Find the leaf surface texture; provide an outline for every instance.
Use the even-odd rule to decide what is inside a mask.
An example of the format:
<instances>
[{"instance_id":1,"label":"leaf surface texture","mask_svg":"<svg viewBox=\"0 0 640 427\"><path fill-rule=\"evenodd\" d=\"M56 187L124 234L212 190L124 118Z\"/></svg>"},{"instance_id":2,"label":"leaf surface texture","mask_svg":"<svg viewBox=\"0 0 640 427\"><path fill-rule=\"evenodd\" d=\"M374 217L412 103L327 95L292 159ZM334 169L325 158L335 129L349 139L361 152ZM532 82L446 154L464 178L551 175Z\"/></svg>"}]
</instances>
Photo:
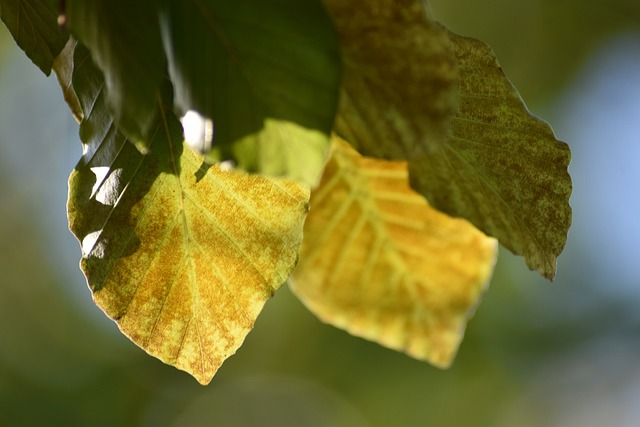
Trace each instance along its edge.
<instances>
[{"instance_id":1,"label":"leaf surface texture","mask_svg":"<svg viewBox=\"0 0 640 427\"><path fill-rule=\"evenodd\" d=\"M292 288L309 309L324 321L360 336L442 367L449 366L457 350L467 321L492 273L496 255L497 242L476 229L465 220L452 218L431 208L422 196L409 188L406 162L390 161L362 157L345 141L335 137L332 154L319 187L312 192L310 212L304 229L305 237L301 249L300 262L292 277Z\"/></svg>"},{"instance_id":2,"label":"leaf surface texture","mask_svg":"<svg viewBox=\"0 0 640 427\"><path fill-rule=\"evenodd\" d=\"M557 258L564 248L571 219L570 197L572 185L568 170L570 151L566 144L557 140L548 124L529 113L517 92L502 71L491 49L484 43L452 33L430 18L422 0L403 0L399 3L388 0L352 1L325 0L341 38L345 68L341 102L335 130L365 156L408 161L411 187L427 198L433 207L452 216L465 218L516 254L523 255L529 267L551 280L555 274Z\"/></svg>"},{"instance_id":3,"label":"leaf surface texture","mask_svg":"<svg viewBox=\"0 0 640 427\"><path fill-rule=\"evenodd\" d=\"M552 280L555 274L557 257L564 248L571 221L571 208L568 201L573 187L568 171L571 155L568 145L557 140L550 126L529 113L517 92L505 76L490 48L483 42L449 33L460 72L459 94L460 102L452 120L449 135L445 143L433 152L411 160L409 167L412 187L427 197L434 207L454 216L464 217L486 233L495 237L506 247L515 253L523 255L529 267Z\"/></svg>"},{"instance_id":4,"label":"leaf surface texture","mask_svg":"<svg viewBox=\"0 0 640 427\"><path fill-rule=\"evenodd\" d=\"M200 156L184 145L179 121L171 114L170 97L159 99L158 121L146 155L142 154L119 133L109 115L104 96L104 80L84 47L76 47L74 85L84 112L80 130L84 148L83 156L70 177L68 211L70 227L81 243L83 253L81 264L96 303L133 342L155 357L190 373L202 384L208 383L224 360L236 351L251 328L264 303L287 278L296 263L309 196L308 189L292 180L268 178L206 166Z\"/></svg>"}]
</instances>

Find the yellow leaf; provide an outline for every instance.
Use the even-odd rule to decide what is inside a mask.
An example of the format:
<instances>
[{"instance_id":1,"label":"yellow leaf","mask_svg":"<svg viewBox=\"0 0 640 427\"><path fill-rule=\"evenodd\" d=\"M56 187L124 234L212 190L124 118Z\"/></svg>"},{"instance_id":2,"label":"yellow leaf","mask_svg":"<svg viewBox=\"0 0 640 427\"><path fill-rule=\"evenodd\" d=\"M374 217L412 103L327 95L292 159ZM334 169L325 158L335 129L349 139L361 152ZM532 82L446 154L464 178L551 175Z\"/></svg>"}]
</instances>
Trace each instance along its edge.
<instances>
[{"instance_id":1,"label":"yellow leaf","mask_svg":"<svg viewBox=\"0 0 640 427\"><path fill-rule=\"evenodd\" d=\"M462 337L465 325L492 273L496 255L497 241L486 236L464 220L451 218L431 208L422 196L409 188L406 162L388 161L362 157L343 140L334 137L332 153L320 185L311 195L311 209L305 225L299 264L292 277L291 286L308 308L324 321L393 349L404 351L411 356L444 368L451 363Z\"/></svg>"},{"instance_id":2,"label":"yellow leaf","mask_svg":"<svg viewBox=\"0 0 640 427\"><path fill-rule=\"evenodd\" d=\"M74 81L84 113L80 131L85 147L83 156L70 177L68 211L70 227L81 243L83 253L81 264L96 303L133 342L155 357L190 373L202 384L208 383L224 360L239 348L266 301L289 276L296 263L309 196L308 188L293 181L224 170L217 166L206 169L201 157L183 144L180 124L168 105L159 102L159 120L149 144L149 154L143 155L113 127L102 92L102 78L83 48L77 48Z\"/></svg>"},{"instance_id":3,"label":"yellow leaf","mask_svg":"<svg viewBox=\"0 0 640 427\"><path fill-rule=\"evenodd\" d=\"M190 149L185 149L180 159L180 175L161 174L141 200L133 204L130 216L118 211L118 205L114 203L107 219L97 214L94 223L106 222L90 234L77 233L83 247L82 268L93 291L96 304L115 320L124 334L150 354L195 376L201 384L208 383L224 360L239 348L266 301L287 278L295 263L308 194L305 188L292 181L265 178L238 172L226 172L213 166L200 182L196 181L197 159ZM89 164L73 172L70 179L72 195L69 207L70 219L80 216L75 210L84 208L73 195L88 186L96 186L91 199L99 201L110 185L127 186L117 182L117 175L127 173L117 169L110 170L102 181L88 178L93 166ZM81 214L84 218L92 214L92 207ZM129 197L125 190L120 197Z\"/></svg>"}]
</instances>

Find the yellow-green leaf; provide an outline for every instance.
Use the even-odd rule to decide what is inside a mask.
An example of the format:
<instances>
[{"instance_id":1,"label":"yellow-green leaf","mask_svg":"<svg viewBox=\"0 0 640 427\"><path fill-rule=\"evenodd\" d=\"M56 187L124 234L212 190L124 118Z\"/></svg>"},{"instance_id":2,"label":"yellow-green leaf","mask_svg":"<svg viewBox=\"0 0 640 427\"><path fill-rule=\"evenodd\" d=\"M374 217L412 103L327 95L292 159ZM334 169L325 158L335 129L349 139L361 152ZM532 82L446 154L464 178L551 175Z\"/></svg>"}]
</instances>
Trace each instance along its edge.
<instances>
[{"instance_id":1,"label":"yellow-green leaf","mask_svg":"<svg viewBox=\"0 0 640 427\"><path fill-rule=\"evenodd\" d=\"M343 76L339 111L334 130L365 155L388 159L405 160L428 151L439 144L446 135L451 114L455 111L458 73L447 35L443 28L429 18L423 0L323 0L339 33L343 57Z\"/></svg>"},{"instance_id":2,"label":"yellow-green leaf","mask_svg":"<svg viewBox=\"0 0 640 427\"><path fill-rule=\"evenodd\" d=\"M115 128L105 101L102 76L93 63L85 47L76 47L74 82L85 116L81 124L81 135L84 145L83 156L70 177L68 211L70 227L83 246L81 266L97 304L133 342L155 357L190 373L202 384L208 383L224 360L236 351L251 328L264 303L287 278L295 265L308 203L309 189L291 180L271 178L224 170L217 166L205 169L200 155L183 145L181 123L171 114L171 99L158 100L159 119L149 143L149 154L143 155Z\"/></svg>"},{"instance_id":3,"label":"yellow-green leaf","mask_svg":"<svg viewBox=\"0 0 640 427\"><path fill-rule=\"evenodd\" d=\"M573 187L568 172L571 152L566 144L557 140L549 125L528 112L518 93L505 76L490 48L483 42L449 33L460 74L459 93L459 106L451 122L450 132L447 141L431 153L412 159L409 166L412 187L427 197L433 206L451 215L464 217L486 233L495 237L506 247L515 253L523 255L529 267L552 280L556 269L556 259L563 249L571 222L571 208L568 201Z\"/></svg>"},{"instance_id":4,"label":"yellow-green leaf","mask_svg":"<svg viewBox=\"0 0 640 427\"><path fill-rule=\"evenodd\" d=\"M363 337L442 367L449 366L456 352L467 321L492 273L498 244L464 220L452 218L431 208L422 196L409 188L406 162L390 161L362 157L344 141L334 137L332 154L319 187L312 192L310 212L305 226L299 264L292 277L291 286L308 308L324 321Z\"/></svg>"}]
</instances>

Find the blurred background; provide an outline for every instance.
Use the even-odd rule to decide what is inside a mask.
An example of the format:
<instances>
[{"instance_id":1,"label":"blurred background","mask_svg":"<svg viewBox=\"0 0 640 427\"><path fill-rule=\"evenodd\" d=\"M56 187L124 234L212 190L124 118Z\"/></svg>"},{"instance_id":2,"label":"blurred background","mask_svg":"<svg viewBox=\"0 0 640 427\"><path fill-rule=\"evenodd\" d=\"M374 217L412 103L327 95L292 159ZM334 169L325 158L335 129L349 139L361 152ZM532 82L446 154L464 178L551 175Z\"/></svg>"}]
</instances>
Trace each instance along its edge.
<instances>
[{"instance_id":1,"label":"blurred background","mask_svg":"<svg viewBox=\"0 0 640 427\"><path fill-rule=\"evenodd\" d=\"M54 78L45 78L17 47L4 27L0 25L0 426L371 426L609 426L640 426L640 3L636 0L583 1L573 0L431 0L434 15L454 31L481 39L493 46L503 66L532 111L552 124L559 138L569 143L574 154L572 163L574 220L566 249L560 258L556 282L549 283L527 269L523 261L503 250L491 285L470 324L454 365L445 372L322 324L301 305L285 285L267 305L243 347L225 363L210 385L202 388L191 377L153 359L128 341L94 304L79 268L80 248L66 227L66 180L81 152L77 126L66 107Z\"/></svg>"}]
</instances>

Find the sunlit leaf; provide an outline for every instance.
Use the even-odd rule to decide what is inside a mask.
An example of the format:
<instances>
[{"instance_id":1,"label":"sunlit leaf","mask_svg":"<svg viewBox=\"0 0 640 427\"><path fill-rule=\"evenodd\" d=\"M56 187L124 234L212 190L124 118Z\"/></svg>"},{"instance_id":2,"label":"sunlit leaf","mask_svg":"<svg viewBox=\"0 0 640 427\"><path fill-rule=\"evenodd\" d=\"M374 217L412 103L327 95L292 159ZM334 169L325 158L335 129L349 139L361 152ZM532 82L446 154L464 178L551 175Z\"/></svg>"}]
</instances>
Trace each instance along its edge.
<instances>
[{"instance_id":1,"label":"sunlit leaf","mask_svg":"<svg viewBox=\"0 0 640 427\"><path fill-rule=\"evenodd\" d=\"M524 255L528 266L551 280L555 275L556 259L564 247L571 220L571 208L568 201L573 187L567 170L570 160L570 147L556 139L549 125L528 112L519 95L503 73L490 47L479 41L449 33L460 73L459 96L459 107L452 120L449 138L438 150L411 160L409 167L412 187L426 196L435 207L451 215L464 217L486 233L495 237L505 246L517 254Z\"/></svg>"},{"instance_id":2,"label":"sunlit leaf","mask_svg":"<svg viewBox=\"0 0 640 427\"><path fill-rule=\"evenodd\" d=\"M241 169L275 175L285 175L313 185L319 179L337 106L339 83L339 57L338 46L331 23L319 0L235 1L187 0L169 2L163 21L162 31L177 102L183 111L195 110L214 121L215 126L212 157L223 160L233 159Z\"/></svg>"},{"instance_id":3,"label":"sunlit leaf","mask_svg":"<svg viewBox=\"0 0 640 427\"><path fill-rule=\"evenodd\" d=\"M171 99L166 95L158 101L159 119L149 143L149 154L143 155L116 130L105 103L102 77L84 47L77 46L75 59L74 82L85 116L80 131L84 149L83 156L70 177L68 211L70 227L82 245L81 266L96 302L131 340L150 354L193 375L200 383L207 384L224 360L236 351L251 328L264 303L288 277L296 262L309 195L308 190L294 181L223 170L219 167L203 168L201 157L183 144L180 123L171 113Z\"/></svg>"},{"instance_id":4,"label":"sunlit leaf","mask_svg":"<svg viewBox=\"0 0 640 427\"><path fill-rule=\"evenodd\" d=\"M456 107L456 87L458 74L446 32L436 23L428 18L423 1L416 0L323 0L339 32L343 56L343 77L341 99L335 130L362 153L368 156L399 160L405 160L421 154L438 145L446 136L450 117Z\"/></svg>"},{"instance_id":5,"label":"sunlit leaf","mask_svg":"<svg viewBox=\"0 0 640 427\"><path fill-rule=\"evenodd\" d=\"M95 61L105 76L107 99L119 128L144 152L152 129L158 118L154 116L157 111L156 101L162 79L166 72L166 63L162 47L158 18L158 2L151 0L94 0L90 1L78 0L66 0L68 20L67 25L76 38L89 48Z\"/></svg>"},{"instance_id":6,"label":"sunlit leaf","mask_svg":"<svg viewBox=\"0 0 640 427\"><path fill-rule=\"evenodd\" d=\"M57 19L59 13L57 0L41 0L37 1L23 0L0 0L0 18L9 30L19 46L27 55L46 75L50 74L52 65L55 58L65 46L68 34L58 26Z\"/></svg>"},{"instance_id":7,"label":"sunlit leaf","mask_svg":"<svg viewBox=\"0 0 640 427\"><path fill-rule=\"evenodd\" d=\"M64 98L72 113L77 121L81 122L83 118L83 111L73 87L72 81L74 64L73 59L77 42L74 38L69 38L65 47L55 59L52 68L56 74L57 79L63 93Z\"/></svg>"},{"instance_id":8,"label":"sunlit leaf","mask_svg":"<svg viewBox=\"0 0 640 427\"><path fill-rule=\"evenodd\" d=\"M452 218L431 208L423 197L409 188L406 162L390 161L362 157L345 142L336 138L320 186L312 192L310 212L305 226L299 264L292 277L292 287L301 299L320 319L360 336L442 367L450 365L460 342L466 323L490 277L495 262L497 241L486 236L464 220Z\"/></svg>"}]
</instances>

